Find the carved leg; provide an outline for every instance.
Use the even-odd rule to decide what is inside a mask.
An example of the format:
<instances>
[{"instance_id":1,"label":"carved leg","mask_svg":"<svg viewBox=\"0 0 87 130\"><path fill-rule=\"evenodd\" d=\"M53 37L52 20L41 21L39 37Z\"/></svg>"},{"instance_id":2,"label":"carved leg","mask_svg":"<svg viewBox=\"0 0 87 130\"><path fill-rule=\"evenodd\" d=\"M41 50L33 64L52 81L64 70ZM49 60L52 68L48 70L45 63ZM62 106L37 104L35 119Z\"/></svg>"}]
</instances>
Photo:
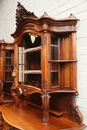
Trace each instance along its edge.
<instances>
[{"instance_id":1,"label":"carved leg","mask_svg":"<svg viewBox=\"0 0 87 130\"><path fill-rule=\"evenodd\" d=\"M19 106L19 97L17 91L17 87L16 89L13 82L13 84L11 88L11 93L15 100L16 105Z\"/></svg>"},{"instance_id":2,"label":"carved leg","mask_svg":"<svg viewBox=\"0 0 87 130\"><path fill-rule=\"evenodd\" d=\"M71 116L73 120L74 121L78 123L82 123L83 117L79 109L78 108L78 107L75 102L75 94L73 94L71 95L70 108L71 112Z\"/></svg>"},{"instance_id":3,"label":"carved leg","mask_svg":"<svg viewBox=\"0 0 87 130\"><path fill-rule=\"evenodd\" d=\"M49 92L48 90L43 90L42 100L43 106L43 122L46 124L50 123L49 122L49 101L50 97Z\"/></svg>"}]
</instances>

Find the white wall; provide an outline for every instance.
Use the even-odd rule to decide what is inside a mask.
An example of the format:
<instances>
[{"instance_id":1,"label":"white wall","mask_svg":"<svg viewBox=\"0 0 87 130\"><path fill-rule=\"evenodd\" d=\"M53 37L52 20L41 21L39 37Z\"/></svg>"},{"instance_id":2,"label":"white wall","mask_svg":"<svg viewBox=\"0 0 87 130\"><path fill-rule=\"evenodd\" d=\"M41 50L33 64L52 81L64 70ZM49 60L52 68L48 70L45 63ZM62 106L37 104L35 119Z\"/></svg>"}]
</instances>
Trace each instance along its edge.
<instances>
[{"instance_id":1,"label":"white wall","mask_svg":"<svg viewBox=\"0 0 87 130\"><path fill-rule=\"evenodd\" d=\"M65 18L69 16L72 12L77 18L81 19L80 20L77 25L77 53L78 65L78 69L77 73L78 79L77 78L78 83L77 88L78 86L79 95L76 99L78 105L84 117L83 123L84 122L87 126L87 0L19 0L24 7L32 12L33 12L39 17L45 12L47 12L49 16L56 18ZM17 0L0 0L0 39L3 39L8 42L12 42L13 40L13 38L9 35L15 31L15 15L17 3Z\"/></svg>"}]
</instances>

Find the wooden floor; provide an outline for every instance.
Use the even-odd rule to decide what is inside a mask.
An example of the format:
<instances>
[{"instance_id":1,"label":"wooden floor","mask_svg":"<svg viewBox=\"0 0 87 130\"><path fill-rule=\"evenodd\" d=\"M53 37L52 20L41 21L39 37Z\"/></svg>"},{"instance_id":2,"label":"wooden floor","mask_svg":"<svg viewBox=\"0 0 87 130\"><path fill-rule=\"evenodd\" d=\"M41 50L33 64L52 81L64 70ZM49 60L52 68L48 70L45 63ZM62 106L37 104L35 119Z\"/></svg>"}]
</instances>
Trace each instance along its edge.
<instances>
[{"instance_id":1,"label":"wooden floor","mask_svg":"<svg viewBox=\"0 0 87 130\"><path fill-rule=\"evenodd\" d=\"M0 112L1 110L4 119L7 123L21 130L82 130L86 127L85 126L84 124L80 124L80 125L74 122L63 117L61 117L59 118L51 114L50 115L50 123L47 125L44 124L42 120L42 110L39 109L35 107L29 106L26 107L26 103L25 103L21 106L20 104L20 107L16 107L13 102L9 104L1 105L0 108Z\"/></svg>"}]
</instances>

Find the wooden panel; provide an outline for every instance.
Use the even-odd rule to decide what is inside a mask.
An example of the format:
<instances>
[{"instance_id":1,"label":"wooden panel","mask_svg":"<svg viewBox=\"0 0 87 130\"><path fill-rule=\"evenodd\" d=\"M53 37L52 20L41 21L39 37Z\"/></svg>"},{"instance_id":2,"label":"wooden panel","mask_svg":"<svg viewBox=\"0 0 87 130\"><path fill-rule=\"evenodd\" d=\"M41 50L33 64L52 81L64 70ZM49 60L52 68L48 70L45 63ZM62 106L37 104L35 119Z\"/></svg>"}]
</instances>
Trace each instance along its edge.
<instances>
[{"instance_id":1,"label":"wooden panel","mask_svg":"<svg viewBox=\"0 0 87 130\"><path fill-rule=\"evenodd\" d=\"M65 63L63 73L64 71L63 77L64 75L64 82L63 86L67 88L70 88L71 83L70 85L70 83L71 79L70 81L71 75L71 67L69 63Z\"/></svg>"},{"instance_id":2,"label":"wooden panel","mask_svg":"<svg viewBox=\"0 0 87 130\"><path fill-rule=\"evenodd\" d=\"M65 60L69 60L70 54L70 46L69 37L67 35L65 38L64 36L64 40L63 53L63 57L64 55L63 59Z\"/></svg>"}]
</instances>

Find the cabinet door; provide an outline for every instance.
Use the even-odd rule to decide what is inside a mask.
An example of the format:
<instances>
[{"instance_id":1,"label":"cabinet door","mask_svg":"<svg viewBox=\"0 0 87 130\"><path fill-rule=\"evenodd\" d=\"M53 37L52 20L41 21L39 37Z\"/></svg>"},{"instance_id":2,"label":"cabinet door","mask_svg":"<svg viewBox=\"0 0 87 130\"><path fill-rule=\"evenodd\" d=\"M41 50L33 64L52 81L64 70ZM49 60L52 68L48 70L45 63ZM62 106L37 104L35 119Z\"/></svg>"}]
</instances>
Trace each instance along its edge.
<instances>
[{"instance_id":1,"label":"cabinet door","mask_svg":"<svg viewBox=\"0 0 87 130\"><path fill-rule=\"evenodd\" d=\"M9 52L9 50L5 52L5 69L4 67L5 71L5 81L12 81L13 79L12 78L13 64L13 50L10 50Z\"/></svg>"},{"instance_id":2,"label":"cabinet door","mask_svg":"<svg viewBox=\"0 0 87 130\"><path fill-rule=\"evenodd\" d=\"M32 37L30 33L26 33L25 35L24 33L23 39L21 43L18 48L19 56L19 64L18 62L19 68L19 76L18 81L19 79L19 84L23 84L32 86L36 87L41 88L41 80L42 76L41 67L41 48L42 50L41 43L41 37L34 34L33 35Z\"/></svg>"},{"instance_id":3,"label":"cabinet door","mask_svg":"<svg viewBox=\"0 0 87 130\"><path fill-rule=\"evenodd\" d=\"M51 88L54 89L68 90L72 90L72 89L76 88L76 80L73 79L77 78L76 77L75 74L76 76L76 62L77 62L75 57L73 56L74 50L72 49L73 45L72 44L72 40L71 33L63 35L56 37L58 38L51 36L51 43L50 47L51 49L50 60L49 60L51 68L51 72L50 70L51 75L50 80L51 78ZM74 81L74 83L71 81L75 80Z\"/></svg>"}]
</instances>

